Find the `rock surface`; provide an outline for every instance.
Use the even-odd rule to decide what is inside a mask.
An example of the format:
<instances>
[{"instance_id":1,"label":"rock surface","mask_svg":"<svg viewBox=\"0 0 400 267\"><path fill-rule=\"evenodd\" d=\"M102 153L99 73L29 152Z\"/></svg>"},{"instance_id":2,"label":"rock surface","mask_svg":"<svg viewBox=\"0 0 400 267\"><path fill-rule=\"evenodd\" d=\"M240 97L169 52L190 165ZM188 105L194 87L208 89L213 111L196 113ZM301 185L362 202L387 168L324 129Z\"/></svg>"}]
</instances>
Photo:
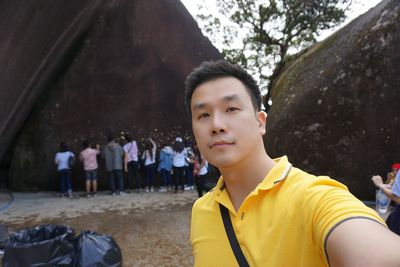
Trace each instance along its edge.
<instances>
[{"instance_id":1,"label":"rock surface","mask_svg":"<svg viewBox=\"0 0 400 267\"><path fill-rule=\"evenodd\" d=\"M396 0L386 0L353 21L348 25L311 49L289 65L276 83L273 92L273 105L270 112L265 140L267 149L273 157L284 154L288 155L291 162L307 171L319 175L328 175L346 184L352 193L363 199L374 199L375 189L370 179L373 174L379 174L386 178L386 174L390 169L391 164L400 160L400 115L399 111L400 95L400 2Z\"/></svg>"},{"instance_id":2,"label":"rock surface","mask_svg":"<svg viewBox=\"0 0 400 267\"><path fill-rule=\"evenodd\" d=\"M55 1L19 1L7 0L0 3L0 83L2 87L0 93L0 158L3 164L11 162L10 175L11 185L17 189L49 189L57 187L53 158L60 142L67 142L75 153L80 153L82 140L89 138L97 143L104 144L107 133L111 131L115 133L128 132L140 141L150 135L159 145L163 142L170 142L178 135L184 136L190 134L190 125L183 106L183 81L189 72L204 60L221 59L221 55L203 35L188 12L179 0L159 0L133 1L127 0ZM83 174L80 169L73 176L83 178Z\"/></svg>"}]
</instances>

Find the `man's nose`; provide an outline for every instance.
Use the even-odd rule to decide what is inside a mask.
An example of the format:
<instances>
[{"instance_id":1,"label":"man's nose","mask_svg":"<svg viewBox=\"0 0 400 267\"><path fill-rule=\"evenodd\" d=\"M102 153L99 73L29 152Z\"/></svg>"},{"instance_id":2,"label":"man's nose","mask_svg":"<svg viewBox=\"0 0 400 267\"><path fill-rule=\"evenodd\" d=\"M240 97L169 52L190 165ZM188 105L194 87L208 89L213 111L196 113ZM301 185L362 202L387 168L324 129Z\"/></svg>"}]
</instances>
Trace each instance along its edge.
<instances>
[{"instance_id":1,"label":"man's nose","mask_svg":"<svg viewBox=\"0 0 400 267\"><path fill-rule=\"evenodd\" d=\"M223 133L227 131L226 122L224 116L221 114L219 114L215 113L212 119L212 134L214 134Z\"/></svg>"}]
</instances>

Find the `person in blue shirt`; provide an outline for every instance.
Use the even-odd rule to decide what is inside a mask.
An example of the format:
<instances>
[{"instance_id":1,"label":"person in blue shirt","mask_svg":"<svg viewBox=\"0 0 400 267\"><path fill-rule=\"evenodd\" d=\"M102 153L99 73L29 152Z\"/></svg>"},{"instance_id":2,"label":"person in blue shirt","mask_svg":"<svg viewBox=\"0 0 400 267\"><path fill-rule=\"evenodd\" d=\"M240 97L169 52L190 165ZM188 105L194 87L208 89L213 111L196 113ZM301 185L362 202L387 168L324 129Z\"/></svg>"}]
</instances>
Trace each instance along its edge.
<instances>
[{"instance_id":1,"label":"person in blue shirt","mask_svg":"<svg viewBox=\"0 0 400 267\"><path fill-rule=\"evenodd\" d=\"M56 164L60 179L60 194L58 194L62 197L68 193L68 198L72 198L71 165L70 165L73 160L75 156L74 155L71 151L69 151L67 144L63 142L63 143L60 144L60 151L56 153L55 158L55 164Z\"/></svg>"},{"instance_id":2,"label":"person in blue shirt","mask_svg":"<svg viewBox=\"0 0 400 267\"><path fill-rule=\"evenodd\" d=\"M160 189L161 192L165 191L170 190L171 182L172 159L173 150L171 146L164 144L163 147L160 152L159 159L159 164L157 170L160 172L162 180L162 185Z\"/></svg>"}]
</instances>

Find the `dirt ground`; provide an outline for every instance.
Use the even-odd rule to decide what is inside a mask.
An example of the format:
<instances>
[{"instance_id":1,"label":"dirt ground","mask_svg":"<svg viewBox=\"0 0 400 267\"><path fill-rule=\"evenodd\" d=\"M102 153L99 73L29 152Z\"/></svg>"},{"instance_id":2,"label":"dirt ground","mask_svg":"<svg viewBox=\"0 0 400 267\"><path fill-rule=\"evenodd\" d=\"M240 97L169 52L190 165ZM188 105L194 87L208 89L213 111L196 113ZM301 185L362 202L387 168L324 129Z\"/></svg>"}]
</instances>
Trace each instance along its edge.
<instances>
[{"instance_id":1,"label":"dirt ground","mask_svg":"<svg viewBox=\"0 0 400 267\"><path fill-rule=\"evenodd\" d=\"M54 224L67 225L74 229L78 235L81 230L89 230L112 236L121 248L123 255L124 266L193 266L193 259L189 239L191 207L197 197L196 191L186 191L182 193L173 194L168 192L140 193L133 193L122 196L111 196L106 192L102 192L95 197L86 198L83 193L75 194L73 199L55 197L54 193L49 192L33 193L14 193L15 200L10 204L10 196L4 193L0 193L0 224L4 224L12 231L43 224Z\"/></svg>"},{"instance_id":2,"label":"dirt ground","mask_svg":"<svg viewBox=\"0 0 400 267\"><path fill-rule=\"evenodd\" d=\"M127 194L122 196L112 196L107 192L101 192L95 197L86 198L83 192L75 194L73 199L56 197L55 193L50 192L30 193L13 193L14 198L13 202L8 194L0 192L0 224L4 224L12 231L43 224L54 224L67 225L74 229L77 235L83 230L89 230L112 236L122 250L124 266L138 266L142 267L159 266L193 266L193 259L189 240L191 207L197 198L195 191L186 191L182 193L173 194L168 192L138 193ZM374 209L374 203L370 202L369 206ZM381 216L385 219L389 212Z\"/></svg>"}]
</instances>

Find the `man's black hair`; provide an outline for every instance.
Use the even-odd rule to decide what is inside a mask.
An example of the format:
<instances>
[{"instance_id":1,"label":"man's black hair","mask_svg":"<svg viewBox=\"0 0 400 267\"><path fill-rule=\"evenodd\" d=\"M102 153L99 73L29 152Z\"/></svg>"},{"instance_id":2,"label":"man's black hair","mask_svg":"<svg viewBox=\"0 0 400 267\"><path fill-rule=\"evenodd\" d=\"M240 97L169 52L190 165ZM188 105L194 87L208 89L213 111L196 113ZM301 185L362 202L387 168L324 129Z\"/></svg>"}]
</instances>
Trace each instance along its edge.
<instances>
[{"instance_id":1,"label":"man's black hair","mask_svg":"<svg viewBox=\"0 0 400 267\"><path fill-rule=\"evenodd\" d=\"M68 150L68 146L65 142L61 142L63 143L60 143L60 151L63 152L67 152Z\"/></svg>"},{"instance_id":2,"label":"man's black hair","mask_svg":"<svg viewBox=\"0 0 400 267\"><path fill-rule=\"evenodd\" d=\"M107 141L110 142L114 141L115 139L113 134L108 134L107 137Z\"/></svg>"},{"instance_id":3,"label":"man's black hair","mask_svg":"<svg viewBox=\"0 0 400 267\"><path fill-rule=\"evenodd\" d=\"M214 79L225 77L233 77L241 81L247 90L251 98L253 105L254 109L257 111L261 110L262 100L260 91L255 79L238 65L234 65L224 60L220 60L218 61L207 61L203 62L200 66L196 68L190 73L186 79L185 84L185 106L191 117L191 101L194 90L201 84Z\"/></svg>"}]
</instances>

